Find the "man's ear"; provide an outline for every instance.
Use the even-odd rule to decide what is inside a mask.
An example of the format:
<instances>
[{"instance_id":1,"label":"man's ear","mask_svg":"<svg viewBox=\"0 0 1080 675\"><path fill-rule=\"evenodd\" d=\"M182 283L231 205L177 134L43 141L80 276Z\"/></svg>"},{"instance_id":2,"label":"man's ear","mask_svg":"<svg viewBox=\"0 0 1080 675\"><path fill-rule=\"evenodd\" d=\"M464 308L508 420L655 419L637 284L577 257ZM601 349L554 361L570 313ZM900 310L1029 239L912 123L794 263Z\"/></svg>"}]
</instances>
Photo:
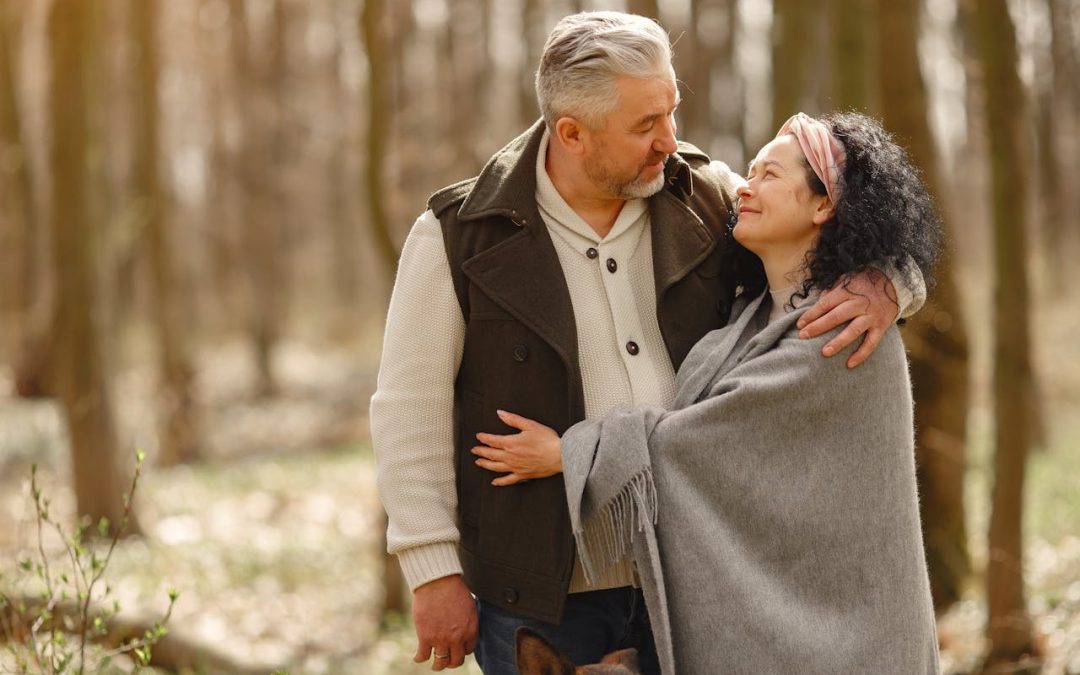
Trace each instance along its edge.
<instances>
[{"instance_id":1,"label":"man's ear","mask_svg":"<svg viewBox=\"0 0 1080 675\"><path fill-rule=\"evenodd\" d=\"M555 139L567 152L574 154L580 154L584 152L587 130L581 122L575 118L571 117L561 117L556 121L554 133Z\"/></svg>"},{"instance_id":2,"label":"man's ear","mask_svg":"<svg viewBox=\"0 0 1080 675\"><path fill-rule=\"evenodd\" d=\"M575 666L565 656L561 654L539 634L527 627L518 627L516 634L516 664L520 675L573 675Z\"/></svg>"}]
</instances>

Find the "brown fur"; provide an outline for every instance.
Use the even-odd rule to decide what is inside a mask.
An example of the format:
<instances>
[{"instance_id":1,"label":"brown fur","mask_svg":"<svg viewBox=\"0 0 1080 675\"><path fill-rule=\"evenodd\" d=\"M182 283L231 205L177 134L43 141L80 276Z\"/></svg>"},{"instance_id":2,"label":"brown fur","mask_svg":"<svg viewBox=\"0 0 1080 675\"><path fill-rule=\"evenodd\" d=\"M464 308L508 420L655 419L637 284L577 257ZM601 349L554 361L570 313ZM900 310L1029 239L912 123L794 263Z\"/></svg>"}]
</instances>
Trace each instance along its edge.
<instances>
[{"instance_id":1,"label":"brown fur","mask_svg":"<svg viewBox=\"0 0 1080 675\"><path fill-rule=\"evenodd\" d=\"M576 666L538 633L522 626L516 632L516 662L520 675L639 675L636 649L625 649L608 654L597 664Z\"/></svg>"}]
</instances>

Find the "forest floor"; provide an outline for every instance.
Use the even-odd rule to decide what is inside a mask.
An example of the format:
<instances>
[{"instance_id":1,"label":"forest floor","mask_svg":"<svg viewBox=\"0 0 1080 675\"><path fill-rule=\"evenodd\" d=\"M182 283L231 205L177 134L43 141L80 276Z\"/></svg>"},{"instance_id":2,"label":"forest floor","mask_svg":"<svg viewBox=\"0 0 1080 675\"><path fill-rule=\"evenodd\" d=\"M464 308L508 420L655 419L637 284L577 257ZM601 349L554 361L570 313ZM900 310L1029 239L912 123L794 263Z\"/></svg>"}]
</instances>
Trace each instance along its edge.
<instances>
[{"instance_id":1,"label":"forest floor","mask_svg":"<svg viewBox=\"0 0 1080 675\"><path fill-rule=\"evenodd\" d=\"M117 399L129 447L145 447L149 458L133 505L144 536L121 541L106 574L122 612L163 612L170 587L180 592L169 626L170 632L266 674L281 667L293 675L406 675L430 671L410 662L415 645L407 617L396 617L380 628L379 508L367 435L366 412L376 369L369 351L310 349L290 342L276 352L281 394L261 402L250 397L250 361L242 345L229 344L200 356L198 390L207 462L171 468L153 466L152 372L131 367L117 383ZM1042 336L1041 369L1054 375L1043 384L1052 442L1031 457L1025 517L1029 606L1048 650L1043 672L1050 675L1080 674L1080 431L1080 316L1056 321ZM16 563L34 555L36 533L28 487L31 463L38 463L38 482L52 501L52 516L60 521L72 514L69 461L60 417L52 402L13 400L0 372L0 581L19 580ZM984 647L985 606L981 579L974 579L963 601L940 620L944 672L958 675L976 670ZM985 563L990 457L989 419L977 410L974 419L967 498L972 553L979 570ZM472 662L462 673L480 672ZM6 668L0 651L0 673Z\"/></svg>"}]
</instances>

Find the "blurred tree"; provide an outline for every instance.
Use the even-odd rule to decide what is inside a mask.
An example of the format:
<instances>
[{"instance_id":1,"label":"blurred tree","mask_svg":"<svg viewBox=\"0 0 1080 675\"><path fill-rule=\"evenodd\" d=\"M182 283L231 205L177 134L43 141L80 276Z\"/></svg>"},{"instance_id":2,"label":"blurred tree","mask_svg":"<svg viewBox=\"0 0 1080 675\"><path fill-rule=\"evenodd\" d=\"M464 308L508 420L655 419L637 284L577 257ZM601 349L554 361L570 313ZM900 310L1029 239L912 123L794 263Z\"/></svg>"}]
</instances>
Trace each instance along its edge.
<instances>
[{"instance_id":1,"label":"blurred tree","mask_svg":"<svg viewBox=\"0 0 1080 675\"><path fill-rule=\"evenodd\" d=\"M1037 654L1032 624L1026 608L1023 569L1022 510L1027 451L1032 437L1031 398L1035 386L1030 356L1029 315L1030 304L1027 270L1027 169L1024 89L1018 73L1017 41L1006 0L965 0L973 6L974 31L982 65L984 97L990 154L995 274L994 289L994 383L995 455L987 575L988 614L987 633L990 644L986 667L1020 663L1024 657ZM1036 672L1020 664L1011 672Z\"/></svg>"},{"instance_id":2,"label":"blurred tree","mask_svg":"<svg viewBox=\"0 0 1080 675\"><path fill-rule=\"evenodd\" d=\"M475 4L475 0L446 0L449 15L455 19L446 21L439 35L439 97L454 104L445 108L448 126L445 142L451 147L456 171L463 177L475 174L472 170L474 143L472 135L478 115L476 108L477 92L470 87L469 66L462 54L466 51L463 43L469 40L459 38L463 23L468 23L470 4Z\"/></svg>"},{"instance_id":3,"label":"blurred tree","mask_svg":"<svg viewBox=\"0 0 1080 675\"><path fill-rule=\"evenodd\" d=\"M34 194L24 127L19 105L18 81L16 77L18 44L13 24L23 17L13 15L11 2L0 2L0 205L0 249L3 253L2 309L5 317L5 350L12 368L16 393L25 397L44 396L47 392L47 369L51 340L51 304L42 279L40 247L40 232L34 207Z\"/></svg>"},{"instance_id":4,"label":"blurred tree","mask_svg":"<svg viewBox=\"0 0 1080 675\"><path fill-rule=\"evenodd\" d=\"M338 150L332 150L326 166L327 172L326 181L329 188L329 214L332 242L333 282L336 304L348 309L354 304L361 289L360 260L360 233L351 208L350 196L353 191L349 181L354 179L349 170L348 153L339 149L346 146L340 142L335 144ZM341 90L344 53L341 35L336 32L330 53L325 60L326 76L340 94L341 103L333 108L333 135L342 140L348 138L348 123L352 106L346 104L347 98ZM350 318L354 316L354 312L347 310L342 315Z\"/></svg>"},{"instance_id":5,"label":"blurred tree","mask_svg":"<svg viewBox=\"0 0 1080 675\"><path fill-rule=\"evenodd\" d=\"M660 15L659 0L627 0L627 10L631 13L651 18L660 21Z\"/></svg>"},{"instance_id":6,"label":"blurred tree","mask_svg":"<svg viewBox=\"0 0 1080 675\"><path fill-rule=\"evenodd\" d=\"M398 251L392 237L386 202L386 186L383 178L388 122L388 91L386 75L391 65L387 58L387 48L383 39L385 32L384 28L385 0L365 0L360 19L360 32L366 49L368 68L368 123L365 137L366 143L363 166L368 221L375 239L377 251L391 277L397 265Z\"/></svg>"},{"instance_id":7,"label":"blurred tree","mask_svg":"<svg viewBox=\"0 0 1080 675\"><path fill-rule=\"evenodd\" d=\"M726 154L720 158L741 173L747 162L747 135L745 122L746 102L746 87L737 65L737 58L739 27L739 0L723 0L722 10L725 23L725 27L722 33L723 41L719 54L718 63L714 64L715 75L719 77L714 83L714 89L722 95L711 97L711 106L716 108L715 116L717 127L721 132L732 140L735 154Z\"/></svg>"},{"instance_id":8,"label":"blurred tree","mask_svg":"<svg viewBox=\"0 0 1080 675\"><path fill-rule=\"evenodd\" d=\"M710 139L714 132L711 99L713 68L724 64L718 64L714 38L704 33L715 27L702 19L716 9L716 0L690 0L690 20L686 31L674 46L674 60L681 85L681 101L679 109L680 125L680 137L698 145L706 151L710 150Z\"/></svg>"},{"instance_id":9,"label":"blurred tree","mask_svg":"<svg viewBox=\"0 0 1080 675\"><path fill-rule=\"evenodd\" d=\"M251 304L249 308L249 333L253 341L256 370L256 395L262 397L273 395L278 388L272 365L273 349L280 336L280 326L283 316L283 268L279 243L281 221L284 216L281 207L281 185L274 182L281 168L280 153L283 140L280 136L281 108L276 92L283 78L284 48L280 0L274 4L269 48L257 58L251 35L252 31L244 0L230 0L233 56L238 78L236 95L246 108L244 117L247 122L238 147L238 173L240 180L240 212L244 251L242 257L248 275Z\"/></svg>"},{"instance_id":10,"label":"blurred tree","mask_svg":"<svg viewBox=\"0 0 1080 675\"><path fill-rule=\"evenodd\" d=\"M924 308L912 318L904 332L911 361L918 438L916 452L926 551L935 608L940 613L958 600L970 571L963 503L968 400L968 336L962 316L947 237L947 251L936 269L937 287ZM885 125L907 149L914 163L921 168L926 184L939 203L943 190L935 141L928 120L929 101L919 61L918 42L921 0L877 0L877 37L880 47L879 66L880 106Z\"/></svg>"},{"instance_id":11,"label":"blurred tree","mask_svg":"<svg viewBox=\"0 0 1080 675\"><path fill-rule=\"evenodd\" d=\"M382 176L387 125L388 88L385 73L391 66L387 57L388 50L383 38L385 9L384 0L365 0L360 19L360 32L367 51L368 69L368 125L366 137L367 149L365 160L366 191L368 206L368 215L380 255L391 277L396 269L398 252L391 237L384 192L386 188ZM403 613L405 609L404 580L396 558L387 552L386 529L386 515L384 511L381 515L380 543L384 597L380 615L384 618L391 613Z\"/></svg>"},{"instance_id":12,"label":"blurred tree","mask_svg":"<svg viewBox=\"0 0 1080 675\"><path fill-rule=\"evenodd\" d=\"M158 81L158 0L132 0L130 5L134 43L137 54L136 75L137 82L135 164L132 174L135 191L145 223L150 266L153 319L158 341L160 440L159 462L169 465L194 459L198 456L198 439L192 391L193 370L188 355L186 334L187 326L177 294L179 289L166 223L165 202L160 182L158 161L160 155Z\"/></svg>"},{"instance_id":13,"label":"blurred tree","mask_svg":"<svg viewBox=\"0 0 1080 675\"><path fill-rule=\"evenodd\" d=\"M535 122L540 114L536 98L534 77L545 38L543 31L543 10L541 0L522 0L523 55L520 65L521 73L519 77L520 87L518 105L522 130Z\"/></svg>"},{"instance_id":14,"label":"blurred tree","mask_svg":"<svg viewBox=\"0 0 1080 675\"><path fill-rule=\"evenodd\" d=\"M100 48L99 4L94 0L56 0L49 14L48 30L51 71L49 116L52 134L50 157L52 199L51 230L53 272L57 290L56 347L50 372L63 408L71 447L77 513L97 521L106 517L114 526L119 523L124 510L122 501L123 485L116 463L118 439L109 390L109 379L103 349L104 335L95 251L99 251L100 224L90 216L88 161L92 99L88 64L95 62L94 52Z\"/></svg>"},{"instance_id":15,"label":"blurred tree","mask_svg":"<svg viewBox=\"0 0 1080 675\"><path fill-rule=\"evenodd\" d=\"M875 53L871 39L873 35L873 6L870 0L829 0L829 25L832 31L830 40L832 69L831 107L836 110L869 112L871 108L870 85ZM905 6L912 4L904 1Z\"/></svg>"},{"instance_id":16,"label":"blurred tree","mask_svg":"<svg viewBox=\"0 0 1080 675\"><path fill-rule=\"evenodd\" d=\"M1051 288L1056 294L1066 290L1068 269L1071 253L1067 236L1069 225L1077 222L1070 212L1069 195L1069 168L1061 156L1062 142L1067 133L1075 133L1080 130L1072 125L1080 116L1069 119L1070 108L1080 103L1076 81L1080 74L1074 71L1071 55L1071 3L1067 0L1047 0L1050 22L1049 63L1036 69L1036 94L1037 146L1039 162L1039 203L1041 210L1045 257L1048 263ZM1072 143L1080 146L1074 137Z\"/></svg>"},{"instance_id":17,"label":"blurred tree","mask_svg":"<svg viewBox=\"0 0 1080 675\"><path fill-rule=\"evenodd\" d=\"M772 99L773 123L770 136L793 114L799 111L810 82L815 79L810 70L815 60L816 48L817 25L823 0L773 0L772 48ZM810 114L817 112L811 108Z\"/></svg>"}]
</instances>

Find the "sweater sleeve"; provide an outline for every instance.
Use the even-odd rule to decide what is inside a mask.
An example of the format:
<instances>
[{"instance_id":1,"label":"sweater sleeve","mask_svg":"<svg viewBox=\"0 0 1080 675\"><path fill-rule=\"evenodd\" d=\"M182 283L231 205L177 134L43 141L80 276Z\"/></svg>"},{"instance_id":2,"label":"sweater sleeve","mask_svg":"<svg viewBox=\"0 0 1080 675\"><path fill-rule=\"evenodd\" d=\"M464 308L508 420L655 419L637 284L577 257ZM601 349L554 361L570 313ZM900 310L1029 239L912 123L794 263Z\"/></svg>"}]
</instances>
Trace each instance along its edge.
<instances>
[{"instance_id":1,"label":"sweater sleeve","mask_svg":"<svg viewBox=\"0 0 1080 675\"><path fill-rule=\"evenodd\" d=\"M388 517L388 552L397 555L408 585L413 589L429 581L462 572L455 548L460 536L455 523L456 505L453 433L454 381L462 358L465 325L454 289L439 223L430 210L417 220L404 245L388 313L376 393L372 396L370 412L372 441L375 453L378 489Z\"/></svg>"}]
</instances>

